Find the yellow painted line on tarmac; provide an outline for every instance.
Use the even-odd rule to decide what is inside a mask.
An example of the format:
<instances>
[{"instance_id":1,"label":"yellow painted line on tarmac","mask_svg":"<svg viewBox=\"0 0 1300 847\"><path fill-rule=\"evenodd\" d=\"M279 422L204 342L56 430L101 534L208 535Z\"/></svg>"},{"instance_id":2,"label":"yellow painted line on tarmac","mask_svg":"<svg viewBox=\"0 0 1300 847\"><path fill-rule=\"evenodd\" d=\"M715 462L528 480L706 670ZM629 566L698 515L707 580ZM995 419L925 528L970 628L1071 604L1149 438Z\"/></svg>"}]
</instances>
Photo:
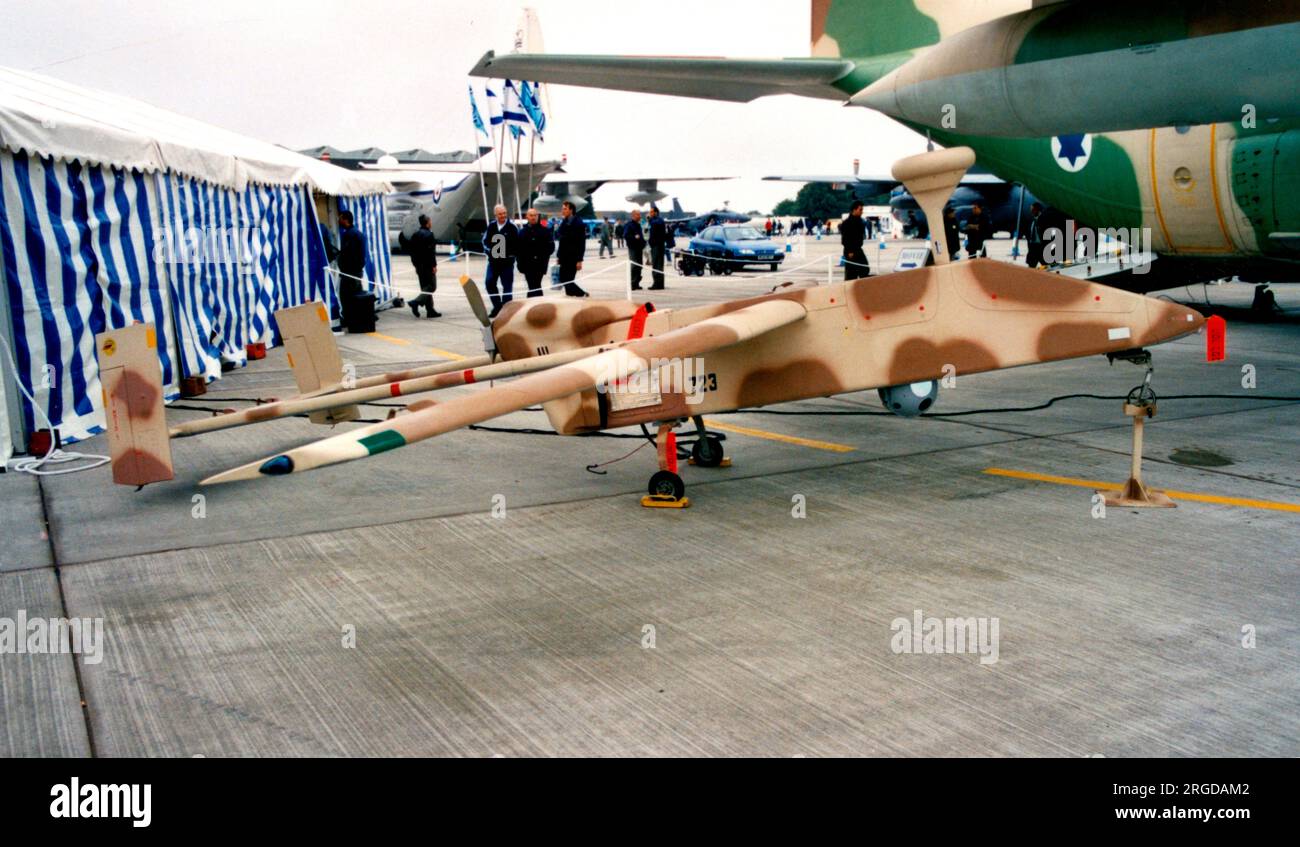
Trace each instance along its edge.
<instances>
[{"instance_id":1,"label":"yellow painted line on tarmac","mask_svg":"<svg viewBox=\"0 0 1300 847\"><path fill-rule=\"evenodd\" d=\"M367 334L377 339L404 346L408 346L416 343L411 340L392 336L377 332L372 332ZM426 349L440 357L455 361L464 360L465 356L438 348L431 347Z\"/></svg>"},{"instance_id":2,"label":"yellow painted line on tarmac","mask_svg":"<svg viewBox=\"0 0 1300 847\"><path fill-rule=\"evenodd\" d=\"M810 448L842 453L853 451L857 448L851 446L775 433L763 430L721 423L707 418L705 424L707 428L803 446Z\"/></svg>"},{"instance_id":3,"label":"yellow painted line on tarmac","mask_svg":"<svg viewBox=\"0 0 1300 847\"><path fill-rule=\"evenodd\" d=\"M1163 488L1159 490L1173 499L1261 509L1300 513L1300 504L1243 498L1229 497L1201 493L1180 491ZM1120 490L1123 486L1119 483L1073 478L991 467L983 470L985 474L1063 485L1105 490Z\"/></svg>"}]
</instances>

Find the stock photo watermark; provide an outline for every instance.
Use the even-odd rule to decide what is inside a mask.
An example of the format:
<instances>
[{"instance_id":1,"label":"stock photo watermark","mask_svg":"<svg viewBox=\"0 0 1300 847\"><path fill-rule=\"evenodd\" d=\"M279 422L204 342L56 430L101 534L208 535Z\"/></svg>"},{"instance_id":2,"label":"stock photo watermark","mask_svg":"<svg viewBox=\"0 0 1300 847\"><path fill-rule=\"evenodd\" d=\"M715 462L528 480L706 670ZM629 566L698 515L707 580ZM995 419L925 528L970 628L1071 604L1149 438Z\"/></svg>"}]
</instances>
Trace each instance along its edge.
<instances>
[{"instance_id":1,"label":"stock photo watermark","mask_svg":"<svg viewBox=\"0 0 1300 847\"><path fill-rule=\"evenodd\" d=\"M0 655L50 655L77 654L82 656L86 664L95 665L102 661L104 641L104 618L50 618L28 615L26 610L20 608L14 617L0 617Z\"/></svg>"},{"instance_id":2,"label":"stock photo watermark","mask_svg":"<svg viewBox=\"0 0 1300 847\"><path fill-rule=\"evenodd\" d=\"M915 609L911 618L897 617L891 623L891 649L895 654L936 655L978 655L980 664L993 665L999 661L1000 619L996 617L925 617L921 609Z\"/></svg>"}]
</instances>

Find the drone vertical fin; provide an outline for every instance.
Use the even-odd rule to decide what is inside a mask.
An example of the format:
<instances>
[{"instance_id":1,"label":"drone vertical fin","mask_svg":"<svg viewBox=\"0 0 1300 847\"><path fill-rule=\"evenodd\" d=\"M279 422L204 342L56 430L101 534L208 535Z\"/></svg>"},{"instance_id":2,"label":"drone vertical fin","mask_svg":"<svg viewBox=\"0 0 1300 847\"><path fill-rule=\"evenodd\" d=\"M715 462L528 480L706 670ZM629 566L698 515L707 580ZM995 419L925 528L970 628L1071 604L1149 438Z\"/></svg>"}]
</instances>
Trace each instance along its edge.
<instances>
[{"instance_id":1,"label":"drone vertical fin","mask_svg":"<svg viewBox=\"0 0 1300 847\"><path fill-rule=\"evenodd\" d=\"M321 302L312 302L276 311L275 317L299 393L305 395L336 389L344 378L342 361L330 328L328 312ZM332 424L359 418L359 409L353 405L310 413L310 421L319 424Z\"/></svg>"},{"instance_id":2,"label":"drone vertical fin","mask_svg":"<svg viewBox=\"0 0 1300 847\"><path fill-rule=\"evenodd\" d=\"M102 388L113 479L118 484L138 486L174 478L169 436L165 420L161 366L157 350L157 334L153 324L137 324L96 335L96 349Z\"/></svg>"}]
</instances>

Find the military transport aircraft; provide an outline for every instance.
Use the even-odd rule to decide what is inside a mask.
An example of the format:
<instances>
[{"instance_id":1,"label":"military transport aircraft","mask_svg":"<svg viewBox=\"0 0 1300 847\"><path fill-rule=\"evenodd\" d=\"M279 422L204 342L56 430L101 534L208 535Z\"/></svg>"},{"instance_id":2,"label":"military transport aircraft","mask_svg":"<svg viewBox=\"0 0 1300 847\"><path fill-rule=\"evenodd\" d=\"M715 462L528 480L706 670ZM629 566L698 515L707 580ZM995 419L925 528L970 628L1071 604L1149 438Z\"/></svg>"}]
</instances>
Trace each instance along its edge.
<instances>
[{"instance_id":1,"label":"military transport aircraft","mask_svg":"<svg viewBox=\"0 0 1300 847\"><path fill-rule=\"evenodd\" d=\"M559 174L554 174L542 182L539 196L532 203L542 214L558 214L563 201L571 201L580 215L594 213L594 207L589 211L591 195L605 184L615 182L637 182L637 189L625 196L625 201L639 205L644 205L664 199L670 195L658 188L658 182L704 181L725 180L735 178L722 176L712 177L640 178L580 178Z\"/></svg>"},{"instance_id":2,"label":"military transport aircraft","mask_svg":"<svg viewBox=\"0 0 1300 847\"><path fill-rule=\"evenodd\" d=\"M150 349L152 327L136 326L97 335L115 482L136 485L173 478L169 439L306 412L323 424L353 418L356 403L515 376L522 378L444 401L421 399L408 405L408 412L209 477L204 484L286 475L366 457L540 404L557 433L571 435L634 425L655 424L659 468L647 484L650 496L684 504L674 428L691 419L700 433L691 453L697 467L718 467L723 461L721 440L706 433L704 414L878 388L887 409L909 417L927 410L937 397L939 377L952 368L963 374L1098 354L1124 355L1199 330L1201 315L1180 305L1016 265L982 259L950 264L941 254L934 265L872 278L808 287L779 286L767 295L678 310L659 310L627 301L515 300L490 321L477 286L466 277L461 283L484 328L489 350L479 359L437 365L342 386L343 369L322 304L307 304L275 315L302 397L185 423L167 430L156 354ZM896 163L893 173L934 219L976 157L969 147L923 153Z\"/></svg>"},{"instance_id":3,"label":"military transport aircraft","mask_svg":"<svg viewBox=\"0 0 1300 847\"><path fill-rule=\"evenodd\" d=\"M973 205L978 203L990 214L994 232L1025 233L1028 228L1031 207L1038 199L1022 186L1009 183L988 172L973 172L967 174L950 199L950 204L956 211L959 222L965 222ZM897 180L882 176L840 175L785 175L763 177L769 181L785 181L809 183L826 183L837 189L851 189L857 198L869 204L882 194L889 194L889 203L893 217L903 224L923 222L929 224L916 201Z\"/></svg>"},{"instance_id":4,"label":"military transport aircraft","mask_svg":"<svg viewBox=\"0 0 1300 847\"><path fill-rule=\"evenodd\" d=\"M391 183L396 191L385 198L391 248L398 248L402 234L408 238L417 230L419 217L422 213L430 218L432 230L437 240L443 243L477 238L485 228L484 197L491 206L497 202L498 182L495 166L480 171L477 164L455 164L439 163L430 165L406 164L393 168L364 168L367 174ZM542 161L527 165L519 165L520 195L526 197L530 177L535 183L561 168L559 161ZM505 163L500 178L501 197L515 197L515 177L510 164Z\"/></svg>"},{"instance_id":5,"label":"military transport aircraft","mask_svg":"<svg viewBox=\"0 0 1300 847\"><path fill-rule=\"evenodd\" d=\"M1077 0L1049 3L1026 0L812 0L811 58L745 59L487 53L470 74L744 102L773 94L795 94L878 108L943 145L973 147L981 166L1010 182L1020 184L1082 226L1150 230L1150 250L1161 257L1137 283L1145 290L1233 275L1249 280L1300 281L1300 49L1299 0L1204 0L1196 3ZM936 91L951 110L932 111Z\"/></svg>"}]
</instances>

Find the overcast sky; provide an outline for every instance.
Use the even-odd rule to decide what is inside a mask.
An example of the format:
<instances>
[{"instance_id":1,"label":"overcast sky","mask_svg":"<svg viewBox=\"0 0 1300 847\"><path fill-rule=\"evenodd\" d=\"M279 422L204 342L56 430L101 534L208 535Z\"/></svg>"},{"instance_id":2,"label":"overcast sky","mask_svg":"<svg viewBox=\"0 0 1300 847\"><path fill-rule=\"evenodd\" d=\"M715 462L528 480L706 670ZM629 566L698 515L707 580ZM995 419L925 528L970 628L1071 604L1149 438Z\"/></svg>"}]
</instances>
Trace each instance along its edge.
<instances>
[{"instance_id":1,"label":"overcast sky","mask_svg":"<svg viewBox=\"0 0 1300 847\"><path fill-rule=\"evenodd\" d=\"M808 55L809 4L800 0L726 0L704 3L565 0L370 0L363 2L284 0L4 0L0 63L136 98L246 134L298 149L327 143L345 149L373 146L391 150L421 147L436 151L470 148L472 142L465 88L467 72L487 49L509 52L523 5L537 9L547 52L771 57ZM573 176L739 176L734 182L668 184L686 208L699 212L730 200L733 208L768 210L775 201L795 193L798 184L762 183L755 178L774 173L846 173L857 156L865 173L886 173L894 159L924 150L922 138L877 114L828 102L784 96L737 104L556 86L545 155L566 154ZM599 208L624 208L628 186L610 185L596 194Z\"/></svg>"}]
</instances>

